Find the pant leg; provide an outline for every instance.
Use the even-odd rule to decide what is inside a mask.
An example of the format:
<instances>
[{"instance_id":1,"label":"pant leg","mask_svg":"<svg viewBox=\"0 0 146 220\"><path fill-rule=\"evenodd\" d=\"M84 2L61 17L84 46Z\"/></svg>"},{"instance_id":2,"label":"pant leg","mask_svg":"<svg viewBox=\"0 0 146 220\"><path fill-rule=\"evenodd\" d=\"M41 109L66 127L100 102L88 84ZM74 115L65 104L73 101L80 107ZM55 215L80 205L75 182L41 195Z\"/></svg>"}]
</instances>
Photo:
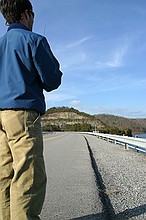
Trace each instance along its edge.
<instances>
[{"instance_id":1,"label":"pant leg","mask_svg":"<svg viewBox=\"0 0 146 220\"><path fill-rule=\"evenodd\" d=\"M10 148L12 153L13 159L13 164L14 174L11 185L10 192L10 206L11 220L38 220L42 207L44 201L46 185L46 175L44 163L43 152L43 145L41 127L40 118L37 112L33 111L11 111L5 111L3 115L3 121L7 135Z\"/></svg>"},{"instance_id":2,"label":"pant leg","mask_svg":"<svg viewBox=\"0 0 146 220\"><path fill-rule=\"evenodd\" d=\"M1 120L0 121L0 220L10 220L10 187L13 176L13 172L12 163L13 162L12 155L10 149L8 145L6 133L4 131L2 127ZM0 116L1 118L1 114L0 112Z\"/></svg>"}]
</instances>

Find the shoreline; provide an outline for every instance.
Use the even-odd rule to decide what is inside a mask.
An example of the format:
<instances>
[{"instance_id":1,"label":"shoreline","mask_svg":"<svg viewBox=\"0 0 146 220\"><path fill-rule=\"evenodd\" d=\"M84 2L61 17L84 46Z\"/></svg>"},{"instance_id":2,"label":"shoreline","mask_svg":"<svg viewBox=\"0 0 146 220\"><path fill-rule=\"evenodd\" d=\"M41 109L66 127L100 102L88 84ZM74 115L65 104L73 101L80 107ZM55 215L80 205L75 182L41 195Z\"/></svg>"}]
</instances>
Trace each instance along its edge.
<instances>
[{"instance_id":1,"label":"shoreline","mask_svg":"<svg viewBox=\"0 0 146 220\"><path fill-rule=\"evenodd\" d=\"M133 134L133 137L138 138L142 138L146 139L146 133L136 133L138 134Z\"/></svg>"}]
</instances>

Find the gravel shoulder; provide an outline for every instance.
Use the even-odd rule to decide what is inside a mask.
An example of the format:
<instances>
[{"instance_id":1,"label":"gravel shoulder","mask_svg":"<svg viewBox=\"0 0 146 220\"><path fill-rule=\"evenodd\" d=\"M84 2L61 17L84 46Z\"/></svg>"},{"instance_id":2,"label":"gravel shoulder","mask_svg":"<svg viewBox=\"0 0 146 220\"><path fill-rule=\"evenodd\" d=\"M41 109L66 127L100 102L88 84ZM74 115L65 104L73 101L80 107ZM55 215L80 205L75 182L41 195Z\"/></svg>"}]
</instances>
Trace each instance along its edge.
<instances>
[{"instance_id":1,"label":"gravel shoulder","mask_svg":"<svg viewBox=\"0 0 146 220\"><path fill-rule=\"evenodd\" d=\"M146 220L146 155L141 154L135 152L131 150L125 150L122 146L107 142L96 137L89 135L84 135L88 141L88 143L92 151L99 172L102 178L105 189L105 193L108 198L110 202L112 207L108 207L111 209L112 208L114 212L114 220L134 219L135 220Z\"/></svg>"}]
</instances>

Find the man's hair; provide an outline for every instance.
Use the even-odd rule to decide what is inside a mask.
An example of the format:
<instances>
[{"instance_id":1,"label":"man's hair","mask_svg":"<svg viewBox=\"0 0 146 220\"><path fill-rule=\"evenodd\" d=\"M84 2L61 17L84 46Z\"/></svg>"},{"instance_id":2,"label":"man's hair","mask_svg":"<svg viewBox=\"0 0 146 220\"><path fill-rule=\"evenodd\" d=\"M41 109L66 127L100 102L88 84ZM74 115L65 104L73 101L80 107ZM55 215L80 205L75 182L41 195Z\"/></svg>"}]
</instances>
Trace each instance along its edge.
<instances>
[{"instance_id":1,"label":"man's hair","mask_svg":"<svg viewBox=\"0 0 146 220\"><path fill-rule=\"evenodd\" d=\"M30 1L28 0L1 0L0 3L0 10L6 20L6 22L10 24L15 22L20 21L21 17L21 14L26 11L24 10L32 11L32 5Z\"/></svg>"}]
</instances>

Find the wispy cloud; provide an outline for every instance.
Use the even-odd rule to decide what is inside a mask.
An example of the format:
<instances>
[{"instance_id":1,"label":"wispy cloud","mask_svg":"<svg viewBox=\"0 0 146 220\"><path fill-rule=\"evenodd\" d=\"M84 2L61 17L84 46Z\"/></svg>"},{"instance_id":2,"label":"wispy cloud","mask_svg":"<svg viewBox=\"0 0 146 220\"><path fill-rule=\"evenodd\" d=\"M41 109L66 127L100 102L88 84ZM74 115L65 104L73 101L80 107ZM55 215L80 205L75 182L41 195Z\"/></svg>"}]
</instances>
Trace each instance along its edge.
<instances>
[{"instance_id":1,"label":"wispy cloud","mask_svg":"<svg viewBox=\"0 0 146 220\"><path fill-rule=\"evenodd\" d=\"M74 106L78 106L80 103L80 101L78 100L74 100L69 103Z\"/></svg>"},{"instance_id":2,"label":"wispy cloud","mask_svg":"<svg viewBox=\"0 0 146 220\"><path fill-rule=\"evenodd\" d=\"M124 46L120 48L115 51L114 52L112 56L112 58L110 62L109 60L106 64L107 66L112 67L119 67L123 65L124 64L123 60L125 55L126 55L127 49L128 48L127 45L124 45Z\"/></svg>"},{"instance_id":3,"label":"wispy cloud","mask_svg":"<svg viewBox=\"0 0 146 220\"><path fill-rule=\"evenodd\" d=\"M84 88L85 93L86 91L90 92L86 89L87 88L89 87L93 89L91 91L92 93L101 92L112 92L118 91L116 92L131 91L136 92L145 90L146 84L146 79L141 77L141 78L132 77L131 75L123 72L122 76L121 74L117 72L116 74L111 74L105 75L104 73L103 77L99 78L95 76L92 79L92 81L88 81L85 85L82 85L86 88Z\"/></svg>"},{"instance_id":4,"label":"wispy cloud","mask_svg":"<svg viewBox=\"0 0 146 220\"><path fill-rule=\"evenodd\" d=\"M85 42L91 39L93 36L87 36L89 37L85 37L75 42L71 43L67 45L66 44L66 48L73 48L79 46Z\"/></svg>"},{"instance_id":5,"label":"wispy cloud","mask_svg":"<svg viewBox=\"0 0 146 220\"><path fill-rule=\"evenodd\" d=\"M45 92L44 94L45 96L46 102L55 102L53 103L58 102L60 102L66 100L74 99L75 97L71 94L67 94L69 95L61 93L58 94L58 92L53 92L49 93Z\"/></svg>"},{"instance_id":6,"label":"wispy cloud","mask_svg":"<svg viewBox=\"0 0 146 220\"><path fill-rule=\"evenodd\" d=\"M64 44L59 45L55 46L56 48L56 54L61 54L61 56L62 56L67 53L71 53L71 55L73 51L79 49L81 49L82 44L83 44L93 38L93 36L86 36L88 37L84 37L76 41L72 42L67 42L69 43L64 42Z\"/></svg>"},{"instance_id":7,"label":"wispy cloud","mask_svg":"<svg viewBox=\"0 0 146 220\"><path fill-rule=\"evenodd\" d=\"M82 51L74 52L72 50L72 54L66 54L64 57L64 62L62 62L62 70L66 72L66 71L70 71L75 69L79 69L80 66L82 66L86 59L86 53Z\"/></svg>"},{"instance_id":8,"label":"wispy cloud","mask_svg":"<svg viewBox=\"0 0 146 220\"><path fill-rule=\"evenodd\" d=\"M92 114L90 115L99 114L110 114L114 115L121 116L129 118L142 118L146 117L146 112L142 110L138 109L131 110L130 108L125 108L113 107L97 106L78 106L78 110L86 112Z\"/></svg>"},{"instance_id":9,"label":"wispy cloud","mask_svg":"<svg viewBox=\"0 0 146 220\"><path fill-rule=\"evenodd\" d=\"M127 53L128 45L129 44L123 44L125 45L121 45L116 49L115 49L110 53L112 54L107 55L107 56L106 60L102 61L97 61L96 63L96 67L97 69L108 68L116 68L120 67L124 65L124 59Z\"/></svg>"},{"instance_id":10,"label":"wispy cloud","mask_svg":"<svg viewBox=\"0 0 146 220\"><path fill-rule=\"evenodd\" d=\"M86 62L86 61L88 54L88 50L86 50L86 43L85 45L84 43L91 39L92 37L93 36L89 36L82 38L74 42L62 45L57 47L55 54L58 54L58 56L56 56L61 58L59 59L61 62L62 70L66 72L67 71L77 70L83 67ZM84 45L82 47L82 44L84 44Z\"/></svg>"},{"instance_id":11,"label":"wispy cloud","mask_svg":"<svg viewBox=\"0 0 146 220\"><path fill-rule=\"evenodd\" d=\"M90 42L90 46L85 44L84 46L81 46L82 43L92 38L92 36L89 37L87 37L83 38L76 42L68 45L64 47L64 51L60 52L59 53L62 60L62 65L63 71L80 71L103 70L108 69L119 68L125 65L126 65L126 57L128 54L129 43L129 39L125 37L124 39L120 39L117 43L118 45L114 46L112 42L107 42L103 43L106 45L107 49L101 50L99 43L100 42ZM94 49L97 48L97 50ZM98 56L98 61L97 59Z\"/></svg>"}]
</instances>

